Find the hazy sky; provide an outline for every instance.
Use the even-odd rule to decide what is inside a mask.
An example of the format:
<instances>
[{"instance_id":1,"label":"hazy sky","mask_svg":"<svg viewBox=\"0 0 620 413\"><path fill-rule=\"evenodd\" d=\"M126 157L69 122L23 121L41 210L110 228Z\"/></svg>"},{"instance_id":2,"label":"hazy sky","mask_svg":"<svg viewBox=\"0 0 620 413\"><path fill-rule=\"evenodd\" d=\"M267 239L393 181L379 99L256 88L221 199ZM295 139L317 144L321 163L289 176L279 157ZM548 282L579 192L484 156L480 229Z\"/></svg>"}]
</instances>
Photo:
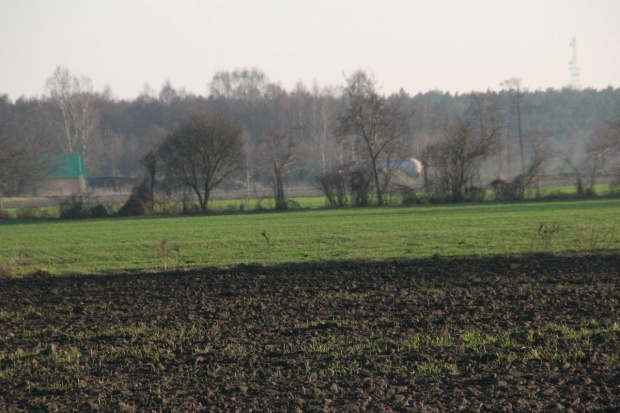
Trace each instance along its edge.
<instances>
[{"instance_id":1,"label":"hazy sky","mask_svg":"<svg viewBox=\"0 0 620 413\"><path fill-rule=\"evenodd\" d=\"M7 93L12 99L43 95L45 81L59 65L67 67L72 74L90 77L99 91L108 85L116 98L133 99L139 95L147 83L157 92L168 78L174 87L199 95L208 95L208 84L216 71L258 66L274 81L290 91L300 79L309 87L316 80L320 86L342 84L344 74L360 68L372 70L388 95L403 88L411 94L436 89L453 92L494 89L505 79L519 76L528 89L560 88L569 84L568 63L572 55L569 44L576 35L582 86L600 89L609 86L620 87L620 0L376 0L245 0L0 0L0 95Z\"/></svg>"}]
</instances>

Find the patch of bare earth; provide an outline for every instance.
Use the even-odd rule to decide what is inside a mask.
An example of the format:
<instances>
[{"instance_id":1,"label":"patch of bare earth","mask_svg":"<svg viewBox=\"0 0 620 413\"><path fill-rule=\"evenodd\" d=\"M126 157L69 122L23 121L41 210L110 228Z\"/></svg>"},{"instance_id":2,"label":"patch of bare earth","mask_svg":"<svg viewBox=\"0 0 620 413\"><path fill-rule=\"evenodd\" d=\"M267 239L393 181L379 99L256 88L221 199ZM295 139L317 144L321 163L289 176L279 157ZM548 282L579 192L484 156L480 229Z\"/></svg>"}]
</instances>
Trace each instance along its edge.
<instances>
[{"instance_id":1,"label":"patch of bare earth","mask_svg":"<svg viewBox=\"0 0 620 413\"><path fill-rule=\"evenodd\" d=\"M175 411L199 410L220 411L351 411L362 410L403 411L469 411L612 410L620 408L620 287L620 259L617 255L570 257L537 256L472 260L426 260L403 262L327 264L318 266L240 267L228 270L197 270L179 273L51 278L0 279L0 411L40 410Z\"/></svg>"}]
</instances>

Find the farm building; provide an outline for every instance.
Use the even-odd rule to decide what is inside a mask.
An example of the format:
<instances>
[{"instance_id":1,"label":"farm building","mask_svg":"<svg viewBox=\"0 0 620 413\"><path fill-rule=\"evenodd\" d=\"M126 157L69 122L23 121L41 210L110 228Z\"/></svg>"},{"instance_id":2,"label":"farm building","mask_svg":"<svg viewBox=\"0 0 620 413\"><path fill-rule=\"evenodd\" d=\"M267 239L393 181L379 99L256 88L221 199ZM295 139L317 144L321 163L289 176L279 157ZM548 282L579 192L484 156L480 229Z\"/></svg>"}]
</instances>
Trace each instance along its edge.
<instances>
[{"instance_id":1,"label":"farm building","mask_svg":"<svg viewBox=\"0 0 620 413\"><path fill-rule=\"evenodd\" d=\"M137 179L130 177L115 177L105 176L103 177L90 177L88 181L89 190L95 192L100 192L104 191L114 193L126 193L130 192L132 187L137 183Z\"/></svg>"},{"instance_id":2,"label":"farm building","mask_svg":"<svg viewBox=\"0 0 620 413\"><path fill-rule=\"evenodd\" d=\"M49 172L46 180L38 192L38 196L67 196L84 194L87 190L89 176L82 158L79 154L73 153L63 153L65 154L49 155L45 156L46 161L50 164Z\"/></svg>"}]
</instances>

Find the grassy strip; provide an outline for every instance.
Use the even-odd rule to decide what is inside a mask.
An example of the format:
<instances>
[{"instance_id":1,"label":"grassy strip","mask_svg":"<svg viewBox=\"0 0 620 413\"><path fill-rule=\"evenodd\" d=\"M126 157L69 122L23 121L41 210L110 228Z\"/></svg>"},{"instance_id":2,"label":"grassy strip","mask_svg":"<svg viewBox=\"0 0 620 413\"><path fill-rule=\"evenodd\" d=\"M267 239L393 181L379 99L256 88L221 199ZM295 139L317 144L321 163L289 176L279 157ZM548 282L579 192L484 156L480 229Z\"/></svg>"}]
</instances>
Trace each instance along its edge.
<instances>
[{"instance_id":1,"label":"grassy strip","mask_svg":"<svg viewBox=\"0 0 620 413\"><path fill-rule=\"evenodd\" d=\"M59 274L75 272L96 273L126 269L207 266L226 266L255 263L309 262L327 260L346 260L403 259L434 256L482 256L498 254L515 254L539 251L551 252L616 249L620 248L620 199L596 199L544 202L371 208L354 208L339 210L303 210L284 213L266 213L144 218L120 218L77 221L7 222L0 224L0 274L25 274L40 271Z\"/></svg>"},{"instance_id":2,"label":"grassy strip","mask_svg":"<svg viewBox=\"0 0 620 413\"><path fill-rule=\"evenodd\" d=\"M258 199L214 199L209 202L209 211L214 212L238 212L274 209L275 205L273 198ZM60 218L60 206L42 206L40 207L14 207L1 209L4 215L11 219ZM576 188L572 186L551 186L540 188L538 196L542 198L558 199L577 196ZM305 197L288 198L293 208L310 209L323 208L327 206L325 196ZM162 215L180 215L184 211L182 202L175 201L159 204L155 206L156 213ZM385 203L392 205L400 205L402 201L402 196L396 192L395 194L386 194ZM607 196L612 194L609 184L600 184L595 186L595 193L600 196ZM123 204L107 204L108 213L113 214L119 210ZM494 194L492 190L486 189L484 200L494 202ZM197 213L200 209L197 202L189 202L185 205ZM3 202L12 201L28 201L28 198L5 198ZM537 195L534 191L528 191L525 199L535 199ZM423 200L431 195L418 191L417 196ZM91 207L96 205L86 202L87 206Z\"/></svg>"}]
</instances>

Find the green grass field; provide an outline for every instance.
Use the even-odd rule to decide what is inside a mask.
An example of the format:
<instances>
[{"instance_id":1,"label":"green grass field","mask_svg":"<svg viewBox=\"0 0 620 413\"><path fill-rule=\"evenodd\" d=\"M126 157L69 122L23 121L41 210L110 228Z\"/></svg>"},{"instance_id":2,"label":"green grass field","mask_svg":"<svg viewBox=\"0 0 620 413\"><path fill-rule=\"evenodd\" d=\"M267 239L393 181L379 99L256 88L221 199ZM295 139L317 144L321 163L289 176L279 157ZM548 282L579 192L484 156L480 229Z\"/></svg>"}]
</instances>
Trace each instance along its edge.
<instances>
[{"instance_id":1,"label":"green grass field","mask_svg":"<svg viewBox=\"0 0 620 413\"><path fill-rule=\"evenodd\" d=\"M535 252L558 252L601 249L616 250L620 248L620 199L607 199L401 207L301 210L282 213L273 212L144 218L118 218L72 221L59 220L6 222L0 224L0 271L6 274L25 274L43 271L55 274L76 273L102 273L127 269L164 268L164 256L169 255L168 264L173 267L224 266L255 263L268 264L340 260L404 259L434 256L481 256ZM155 251L164 239L179 249L168 254ZM546 226L539 232L542 223Z\"/></svg>"}]
</instances>

